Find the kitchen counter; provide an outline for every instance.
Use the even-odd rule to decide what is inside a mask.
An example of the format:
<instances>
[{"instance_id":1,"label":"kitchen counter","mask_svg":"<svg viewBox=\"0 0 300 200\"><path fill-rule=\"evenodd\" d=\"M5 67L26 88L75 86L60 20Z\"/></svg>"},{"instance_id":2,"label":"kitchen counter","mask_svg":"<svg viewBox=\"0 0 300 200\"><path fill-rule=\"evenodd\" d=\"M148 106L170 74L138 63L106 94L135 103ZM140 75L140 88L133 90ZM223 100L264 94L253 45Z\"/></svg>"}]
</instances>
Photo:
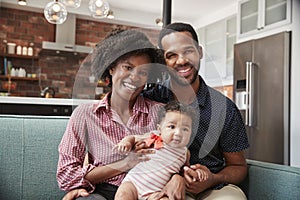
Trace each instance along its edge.
<instances>
[{"instance_id":1,"label":"kitchen counter","mask_svg":"<svg viewBox=\"0 0 300 200\"><path fill-rule=\"evenodd\" d=\"M4 96L0 96L0 102L1 104L5 103L14 104L28 104L47 105L63 105L76 106L83 103L96 102L97 102L97 100L79 99L72 99L54 98L48 98L30 97L16 97Z\"/></svg>"},{"instance_id":2,"label":"kitchen counter","mask_svg":"<svg viewBox=\"0 0 300 200\"><path fill-rule=\"evenodd\" d=\"M18 97L0 96L0 114L4 114L25 115L35 115L58 116L70 116L75 107L81 104L93 102L97 102L97 100L81 99L71 99L53 98L49 98L27 97Z\"/></svg>"}]
</instances>

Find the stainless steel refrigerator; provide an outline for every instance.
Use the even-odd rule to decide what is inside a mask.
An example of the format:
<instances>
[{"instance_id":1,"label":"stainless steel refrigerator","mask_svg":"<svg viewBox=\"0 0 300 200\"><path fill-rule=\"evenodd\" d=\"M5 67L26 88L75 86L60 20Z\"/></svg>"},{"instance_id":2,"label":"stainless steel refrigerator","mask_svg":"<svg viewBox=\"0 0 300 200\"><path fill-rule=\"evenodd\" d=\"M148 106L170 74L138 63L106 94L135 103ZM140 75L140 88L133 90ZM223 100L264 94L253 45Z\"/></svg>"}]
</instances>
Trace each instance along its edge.
<instances>
[{"instance_id":1,"label":"stainless steel refrigerator","mask_svg":"<svg viewBox=\"0 0 300 200\"><path fill-rule=\"evenodd\" d=\"M245 123L250 146L246 153L246 158L274 163L289 165L289 102L290 80L289 82L290 72L290 32L283 32L274 35L237 44L234 45L234 86L233 90L234 94L234 100L241 112Z\"/></svg>"}]
</instances>

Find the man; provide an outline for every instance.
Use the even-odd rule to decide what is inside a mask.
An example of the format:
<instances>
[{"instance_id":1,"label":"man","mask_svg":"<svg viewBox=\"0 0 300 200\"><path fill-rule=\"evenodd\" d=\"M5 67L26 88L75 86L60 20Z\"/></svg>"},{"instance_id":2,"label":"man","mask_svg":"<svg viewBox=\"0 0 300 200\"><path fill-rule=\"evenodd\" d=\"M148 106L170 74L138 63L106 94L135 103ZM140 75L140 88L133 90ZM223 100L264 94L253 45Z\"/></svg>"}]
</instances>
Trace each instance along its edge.
<instances>
[{"instance_id":1,"label":"man","mask_svg":"<svg viewBox=\"0 0 300 200\"><path fill-rule=\"evenodd\" d=\"M166 64L171 78L144 94L149 98L165 103L173 99L192 105L199 113L199 123L195 125L197 129L193 138L191 139L189 149L191 153L190 167L184 167L184 176L186 183L186 189L189 195L196 199L214 199L227 197L229 199L246 199L245 195L238 187L234 185L239 183L246 177L247 171L247 165L243 154L243 150L249 147L246 132L242 118L237 108L233 102L215 90L206 85L203 79L198 74L200 66L200 61L202 57L202 49L199 45L197 35L194 29L191 25L183 23L173 23L166 26L160 33L158 42L159 47L163 50ZM184 189L180 188L174 189L174 185L166 188L161 195L170 196L170 199L180 199L184 198L182 194L178 194ZM209 178L203 182L198 181L197 176L197 169L205 169L209 174Z\"/></svg>"},{"instance_id":2,"label":"man","mask_svg":"<svg viewBox=\"0 0 300 200\"><path fill-rule=\"evenodd\" d=\"M247 165L242 151L249 147L246 132L242 118L237 108L233 102L215 90L207 86L203 79L198 74L202 57L202 49L199 45L197 35L195 31L191 25L183 23L173 23L166 26L160 33L158 43L163 52L170 78L162 84L159 84L151 90L146 92L143 96L165 103L171 100L176 99L192 106L199 112L198 123L194 125L196 129L194 132L190 142L189 149L191 153L190 163L191 167L184 167L184 179L179 175L174 175L162 192L152 199L159 199L164 196L175 199L246 199L244 193L235 185L239 183L246 177L247 171ZM206 170L209 175L207 180L201 182L198 177L198 169ZM69 197L79 196L82 190L76 190L68 193ZM185 196L185 188L187 192L187 196Z\"/></svg>"}]
</instances>

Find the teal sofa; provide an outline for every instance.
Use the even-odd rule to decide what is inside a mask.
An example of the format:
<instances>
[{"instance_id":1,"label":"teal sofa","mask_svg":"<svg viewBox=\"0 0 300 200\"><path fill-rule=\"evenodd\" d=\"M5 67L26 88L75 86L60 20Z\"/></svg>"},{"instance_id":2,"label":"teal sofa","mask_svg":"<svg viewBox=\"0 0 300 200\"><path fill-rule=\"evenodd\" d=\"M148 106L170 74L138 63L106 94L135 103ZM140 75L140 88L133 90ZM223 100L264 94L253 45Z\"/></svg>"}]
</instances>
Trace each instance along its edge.
<instances>
[{"instance_id":1,"label":"teal sofa","mask_svg":"<svg viewBox=\"0 0 300 200\"><path fill-rule=\"evenodd\" d=\"M58 158L57 148L66 127L69 117L64 117L26 116L4 115L0 115L0 162L0 200L37 200L44 199L55 200L63 198L64 192L59 190L55 177ZM300 199L300 168L298 168L248 160L249 173L247 177L240 186L244 191L249 199L262 200L276 200L285 199L292 200Z\"/></svg>"},{"instance_id":2,"label":"teal sofa","mask_svg":"<svg viewBox=\"0 0 300 200\"><path fill-rule=\"evenodd\" d=\"M56 172L58 157L58 145L62 137L68 121L68 117L55 117L33 116L8 116L0 115L0 132L1 136L0 149L0 158L1 162L0 167L0 200L42 200L47 199L52 200L57 200L63 198L64 192L59 190L56 180Z\"/></svg>"}]
</instances>

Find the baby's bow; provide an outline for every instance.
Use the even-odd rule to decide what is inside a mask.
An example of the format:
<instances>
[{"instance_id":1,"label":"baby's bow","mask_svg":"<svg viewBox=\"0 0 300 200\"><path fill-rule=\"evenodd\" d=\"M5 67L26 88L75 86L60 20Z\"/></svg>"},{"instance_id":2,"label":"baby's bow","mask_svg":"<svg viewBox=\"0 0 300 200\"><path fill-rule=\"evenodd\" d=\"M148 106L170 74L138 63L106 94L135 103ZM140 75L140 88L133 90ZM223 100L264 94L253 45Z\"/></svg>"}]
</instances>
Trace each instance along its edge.
<instances>
[{"instance_id":1,"label":"baby's bow","mask_svg":"<svg viewBox=\"0 0 300 200\"><path fill-rule=\"evenodd\" d=\"M147 147L150 147L153 143L153 147L156 149L159 149L163 147L163 144L161 136L157 135L153 133L151 133L149 138L145 139L145 143Z\"/></svg>"}]
</instances>

